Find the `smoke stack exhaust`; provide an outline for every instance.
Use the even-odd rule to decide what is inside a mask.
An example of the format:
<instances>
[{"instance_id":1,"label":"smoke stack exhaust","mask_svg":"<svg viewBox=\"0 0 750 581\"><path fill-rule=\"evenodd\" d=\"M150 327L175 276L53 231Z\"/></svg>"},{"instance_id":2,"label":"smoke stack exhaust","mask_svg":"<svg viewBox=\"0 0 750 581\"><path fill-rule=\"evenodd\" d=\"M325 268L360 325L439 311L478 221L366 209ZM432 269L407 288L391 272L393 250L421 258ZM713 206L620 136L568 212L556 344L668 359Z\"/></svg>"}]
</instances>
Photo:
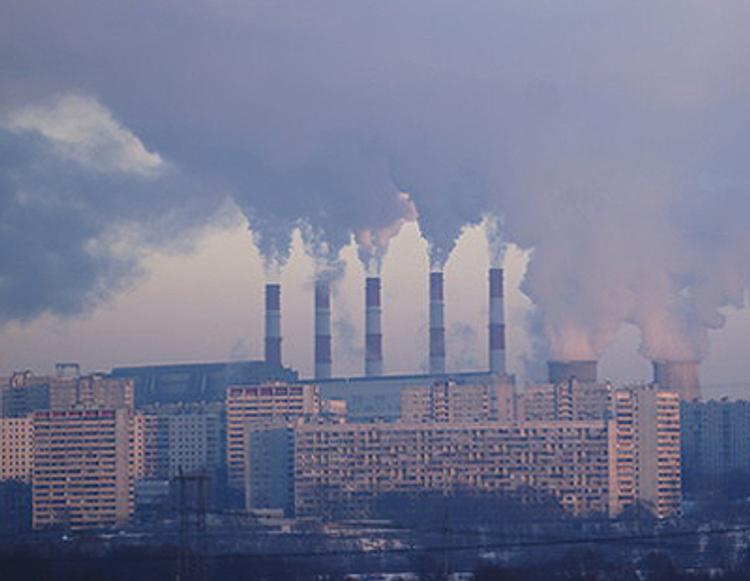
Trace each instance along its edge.
<instances>
[{"instance_id":1,"label":"smoke stack exhaust","mask_svg":"<svg viewBox=\"0 0 750 581\"><path fill-rule=\"evenodd\" d=\"M382 339L381 326L381 281L379 277L366 277L365 297L366 301L365 318L365 376L380 376L383 372Z\"/></svg>"},{"instance_id":2,"label":"smoke stack exhaust","mask_svg":"<svg viewBox=\"0 0 750 581\"><path fill-rule=\"evenodd\" d=\"M663 390L676 392L682 400L691 401L700 398L700 366L698 361L683 361L653 360L653 380Z\"/></svg>"},{"instance_id":3,"label":"smoke stack exhaust","mask_svg":"<svg viewBox=\"0 0 750 581\"><path fill-rule=\"evenodd\" d=\"M281 290L279 284L270 283L265 286L265 362L271 365L282 366L281 347L281 315L280 294Z\"/></svg>"},{"instance_id":4,"label":"smoke stack exhaust","mask_svg":"<svg viewBox=\"0 0 750 581\"><path fill-rule=\"evenodd\" d=\"M550 383L556 383L573 379L585 383L597 383L597 368L598 362L595 360L570 360L568 361L548 361L548 379Z\"/></svg>"},{"instance_id":5,"label":"smoke stack exhaust","mask_svg":"<svg viewBox=\"0 0 750 581\"><path fill-rule=\"evenodd\" d=\"M315 379L327 379L331 377L332 373L331 320L331 298L329 282L324 280L317 280L315 284L315 341L314 345L315 353Z\"/></svg>"},{"instance_id":6,"label":"smoke stack exhaust","mask_svg":"<svg viewBox=\"0 0 750 581\"><path fill-rule=\"evenodd\" d=\"M504 309L503 272L502 268L491 268L489 271L489 364L490 372L494 374L505 374L506 370Z\"/></svg>"},{"instance_id":7,"label":"smoke stack exhaust","mask_svg":"<svg viewBox=\"0 0 750 581\"><path fill-rule=\"evenodd\" d=\"M444 297L443 272L431 272L429 280L430 303L429 304L429 373L433 375L445 374L445 338L444 315Z\"/></svg>"}]
</instances>

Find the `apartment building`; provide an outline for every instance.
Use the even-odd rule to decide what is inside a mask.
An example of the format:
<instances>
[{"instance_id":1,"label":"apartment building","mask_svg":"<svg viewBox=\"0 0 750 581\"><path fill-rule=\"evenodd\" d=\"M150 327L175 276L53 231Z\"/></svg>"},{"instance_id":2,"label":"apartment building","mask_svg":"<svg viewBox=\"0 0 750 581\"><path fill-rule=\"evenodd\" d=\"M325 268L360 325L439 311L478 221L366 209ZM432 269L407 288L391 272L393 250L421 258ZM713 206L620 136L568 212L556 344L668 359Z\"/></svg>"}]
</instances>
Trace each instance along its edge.
<instances>
[{"instance_id":1,"label":"apartment building","mask_svg":"<svg viewBox=\"0 0 750 581\"><path fill-rule=\"evenodd\" d=\"M564 422L478 423L302 424L295 426L290 451L293 455L294 477L294 506L297 515L368 517L378 496L387 493L418 494L426 491L447 494L458 490L500 494L521 503L556 502L573 515L608 512L610 434L609 423L604 421L568 421ZM276 431L277 457L284 437L290 433Z\"/></svg>"},{"instance_id":2,"label":"apartment building","mask_svg":"<svg viewBox=\"0 0 750 581\"><path fill-rule=\"evenodd\" d=\"M401 389L400 399L401 405L401 422L467 422L506 421L514 419L515 412L514 401L514 385L510 382L482 383L459 384L451 380L440 380L424 386L407 386Z\"/></svg>"},{"instance_id":3,"label":"apartment building","mask_svg":"<svg viewBox=\"0 0 750 581\"><path fill-rule=\"evenodd\" d=\"M32 454L32 422L30 416L21 418L0 418L0 482L11 480L26 482L31 482Z\"/></svg>"},{"instance_id":4,"label":"apartment building","mask_svg":"<svg viewBox=\"0 0 750 581\"><path fill-rule=\"evenodd\" d=\"M223 463L225 456L223 443L224 435L223 405L219 402L203 402L197 403L150 405L138 411L135 418L136 427L134 441L138 452L136 472L136 479L161 480L173 479L180 474L207 473L213 472Z\"/></svg>"},{"instance_id":5,"label":"apartment building","mask_svg":"<svg viewBox=\"0 0 750 581\"><path fill-rule=\"evenodd\" d=\"M32 518L34 529L58 525L73 529L108 527L124 523L133 515L133 476L130 464L132 457L130 442L133 423L132 413L127 410L74 409L35 412L33 418Z\"/></svg>"},{"instance_id":6,"label":"apartment building","mask_svg":"<svg viewBox=\"0 0 750 581\"><path fill-rule=\"evenodd\" d=\"M573 378L550 383L527 385L523 393L518 397L517 414L519 420L532 421L554 421L603 419L610 416L612 387L610 383L582 382Z\"/></svg>"},{"instance_id":7,"label":"apartment building","mask_svg":"<svg viewBox=\"0 0 750 581\"><path fill-rule=\"evenodd\" d=\"M656 384L618 389L613 392L613 406L615 435L613 457L610 512L615 515L638 503L649 509L657 518L666 518L679 515L681 508L680 416L680 397L674 392L660 391Z\"/></svg>"},{"instance_id":8,"label":"apartment building","mask_svg":"<svg viewBox=\"0 0 750 581\"><path fill-rule=\"evenodd\" d=\"M692 491L717 487L728 477L746 478L750 471L750 401L744 400L732 401L725 399L720 401L713 400L705 402L693 401L683 401L681 405L681 443L682 477L685 489Z\"/></svg>"},{"instance_id":9,"label":"apartment building","mask_svg":"<svg viewBox=\"0 0 750 581\"><path fill-rule=\"evenodd\" d=\"M118 409L122 408L133 409L135 400L135 393L134 380L127 378L115 378L99 374L93 374L80 377L77 381L77 405L89 408Z\"/></svg>"},{"instance_id":10,"label":"apartment building","mask_svg":"<svg viewBox=\"0 0 750 581\"><path fill-rule=\"evenodd\" d=\"M226 398L226 416L227 426L226 435L228 476L229 486L240 490L244 485L244 468L246 460L245 439L245 425L276 419L289 420L319 414L321 407L319 391L315 385L292 385L280 383L258 386L232 386L227 389Z\"/></svg>"},{"instance_id":11,"label":"apartment building","mask_svg":"<svg viewBox=\"0 0 750 581\"><path fill-rule=\"evenodd\" d=\"M47 376L38 376L29 371L13 373L3 391L2 412L4 417L23 417L35 411L54 409L67 409L78 407L111 409L126 408L132 409L134 405L134 382L130 379L113 378L102 374L97 374L69 376L65 375Z\"/></svg>"}]
</instances>

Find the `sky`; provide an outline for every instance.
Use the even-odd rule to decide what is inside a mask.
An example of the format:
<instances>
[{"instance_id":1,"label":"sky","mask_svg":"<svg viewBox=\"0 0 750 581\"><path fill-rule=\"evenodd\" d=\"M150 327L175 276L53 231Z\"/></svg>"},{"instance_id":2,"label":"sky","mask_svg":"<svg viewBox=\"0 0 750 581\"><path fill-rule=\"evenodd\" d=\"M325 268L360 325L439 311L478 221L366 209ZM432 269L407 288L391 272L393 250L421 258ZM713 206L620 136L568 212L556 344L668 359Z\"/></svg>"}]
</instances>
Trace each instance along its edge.
<instances>
[{"instance_id":1,"label":"sky","mask_svg":"<svg viewBox=\"0 0 750 581\"><path fill-rule=\"evenodd\" d=\"M509 274L509 334L511 369L521 377L540 376L546 358L601 359L603 374L619 381L644 377L649 359L703 360L704 381L729 389L745 382L746 299L750 285L750 164L750 75L747 2L520 1L379 1L195 0L107 4L91 1L9 0L0 7L0 362L0 370L46 366L63 357L97 369L125 363L258 357L262 281L281 277L285 289L284 334L288 361L306 374L310 368L311 286L314 276L337 276L335 362L342 373L356 373L361 359L361 286L364 273L382 273L385 283L385 367L396 372L424 367L427 271L446 270L449 367L478 368L484 359L484 285L487 266L505 264Z\"/></svg>"}]
</instances>

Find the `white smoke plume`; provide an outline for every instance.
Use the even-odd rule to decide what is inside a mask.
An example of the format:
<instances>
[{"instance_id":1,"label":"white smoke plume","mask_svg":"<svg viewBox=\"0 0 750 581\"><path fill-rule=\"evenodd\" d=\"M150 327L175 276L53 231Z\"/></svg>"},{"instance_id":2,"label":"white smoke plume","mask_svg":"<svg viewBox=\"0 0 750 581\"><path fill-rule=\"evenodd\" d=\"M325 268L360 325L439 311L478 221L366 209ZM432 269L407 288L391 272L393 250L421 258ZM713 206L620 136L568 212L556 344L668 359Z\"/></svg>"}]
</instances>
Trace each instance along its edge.
<instances>
[{"instance_id":1,"label":"white smoke plume","mask_svg":"<svg viewBox=\"0 0 750 581\"><path fill-rule=\"evenodd\" d=\"M310 4L281 0L167 3L158 10L142 0L116 4L74 0L63 10L52 0L9 1L0 24L1 114L30 110L55 95L84 94L101 133L77 126L84 139L105 139L108 147L69 144L70 129L39 115L18 114L0 133L3 248L24 248L26 268L3 272L4 318L29 317L46 309L64 312L81 308L71 293L44 280L53 267L81 269L83 290L114 288L133 265L88 258L81 249L126 222L153 233L153 216L169 216L174 232L206 220L219 197L204 192L228 192L247 215L268 265L282 265L289 250L289 233L303 222L325 240L331 258L354 236L368 268L376 269L394 232L417 213L434 269L443 266L462 227L496 214L501 220L504 241L533 251L523 289L535 303L546 348L554 358L590 358L600 356L623 324L637 324L642 333L642 351L647 357L700 358L707 352L707 331L723 324L722 308L743 305L750 278L750 243L745 225L750 179L744 157L750 147L748 2L735 0L719 3L669 0L658 3L588 0L534 3L523 1L458 3L452 0L362 3L339 0ZM60 241L23 224L44 224L44 218L66 221L83 234ZM38 287L53 289L26 305ZM48 114L68 111L65 99ZM127 42L131 30L138 30L139 43Z\"/></svg>"}]
</instances>

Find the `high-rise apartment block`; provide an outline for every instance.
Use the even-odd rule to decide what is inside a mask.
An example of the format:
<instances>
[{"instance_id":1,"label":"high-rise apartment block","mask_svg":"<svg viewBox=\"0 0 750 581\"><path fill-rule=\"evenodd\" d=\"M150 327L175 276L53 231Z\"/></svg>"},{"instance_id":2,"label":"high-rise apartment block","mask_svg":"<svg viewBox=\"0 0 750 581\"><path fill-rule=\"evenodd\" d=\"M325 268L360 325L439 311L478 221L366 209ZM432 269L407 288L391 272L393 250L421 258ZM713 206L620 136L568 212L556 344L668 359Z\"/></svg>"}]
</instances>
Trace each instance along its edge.
<instances>
[{"instance_id":1,"label":"high-rise apartment block","mask_svg":"<svg viewBox=\"0 0 750 581\"><path fill-rule=\"evenodd\" d=\"M680 399L678 393L661 391L656 384L618 389L613 392L613 407L615 430L611 494L611 514L617 514L638 503L647 508L657 517L664 518L679 515L681 504L680 421Z\"/></svg>"},{"instance_id":2,"label":"high-rise apartment block","mask_svg":"<svg viewBox=\"0 0 750 581\"><path fill-rule=\"evenodd\" d=\"M711 400L707 402L683 401L681 405L682 462L683 481L687 490L696 490L702 486L715 487L727 478L732 477L746 478L750 470L750 401Z\"/></svg>"},{"instance_id":3,"label":"high-rise apartment block","mask_svg":"<svg viewBox=\"0 0 750 581\"><path fill-rule=\"evenodd\" d=\"M458 384L450 380L441 380L425 386L407 386L401 389L401 422L484 422L497 420L506 421L514 418L514 385L500 376L496 382L465 384Z\"/></svg>"},{"instance_id":4,"label":"high-rise apartment block","mask_svg":"<svg viewBox=\"0 0 750 581\"><path fill-rule=\"evenodd\" d=\"M133 510L133 484L131 443L132 415L128 410L74 409L35 412L33 416L33 462L32 479L33 525L37 529L59 524L74 529L106 527L124 523L131 517Z\"/></svg>"},{"instance_id":5,"label":"high-rise apartment block","mask_svg":"<svg viewBox=\"0 0 750 581\"><path fill-rule=\"evenodd\" d=\"M181 474L210 473L217 469L224 461L223 440L224 421L220 402L153 405L139 410L136 416L135 442L141 456L136 471L136 479L165 480L172 479Z\"/></svg>"},{"instance_id":6,"label":"high-rise apartment block","mask_svg":"<svg viewBox=\"0 0 750 581\"><path fill-rule=\"evenodd\" d=\"M133 380L124 378L114 378L101 374L78 376L59 375L53 376L37 376L28 371L14 373L3 390L2 411L3 417L23 417L35 411L55 409L67 409L78 407L111 409L126 408L133 409L135 396Z\"/></svg>"},{"instance_id":7,"label":"high-rise apartment block","mask_svg":"<svg viewBox=\"0 0 750 581\"><path fill-rule=\"evenodd\" d=\"M320 413L320 398L318 388L312 385L292 385L279 383L259 386L233 386L228 388L226 397L227 441L227 457L229 485L240 490L244 485L244 466L246 461L245 440L245 426L255 422L273 420L290 420Z\"/></svg>"},{"instance_id":8,"label":"high-rise apartment block","mask_svg":"<svg viewBox=\"0 0 750 581\"><path fill-rule=\"evenodd\" d=\"M21 418L0 418L0 481L15 480L29 483L31 479L32 455L32 423L29 417Z\"/></svg>"},{"instance_id":9,"label":"high-rise apartment block","mask_svg":"<svg viewBox=\"0 0 750 581\"><path fill-rule=\"evenodd\" d=\"M553 421L603 419L610 416L612 387L609 383L587 382L582 382L575 379L566 379L551 383L528 385L522 394L518 397L517 410L518 419L529 421Z\"/></svg>"}]
</instances>

